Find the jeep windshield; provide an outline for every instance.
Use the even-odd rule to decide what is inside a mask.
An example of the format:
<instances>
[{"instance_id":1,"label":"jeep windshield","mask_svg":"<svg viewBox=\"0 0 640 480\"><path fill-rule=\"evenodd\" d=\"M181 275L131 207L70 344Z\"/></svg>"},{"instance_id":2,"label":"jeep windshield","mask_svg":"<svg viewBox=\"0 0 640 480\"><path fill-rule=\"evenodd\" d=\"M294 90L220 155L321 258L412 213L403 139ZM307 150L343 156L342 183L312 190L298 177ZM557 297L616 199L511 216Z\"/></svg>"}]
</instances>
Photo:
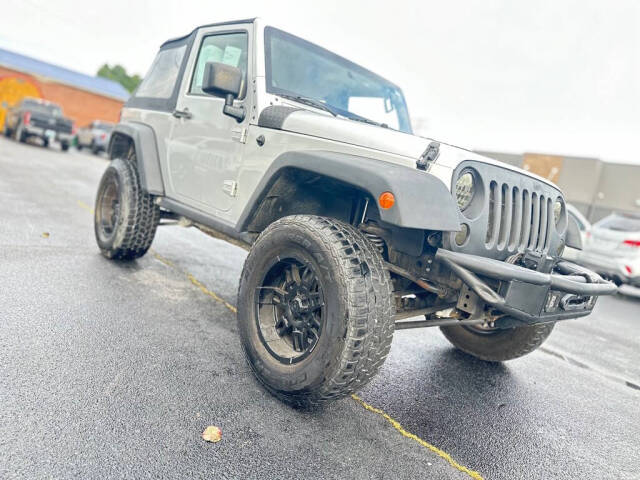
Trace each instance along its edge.
<instances>
[{"instance_id":1,"label":"jeep windshield","mask_svg":"<svg viewBox=\"0 0 640 480\"><path fill-rule=\"evenodd\" d=\"M390 82L344 58L307 41L272 27L265 27L266 82L267 92L297 101L296 97L303 99L314 100L324 103L330 111L347 118L385 126L407 133L412 133L406 104L401 89ZM312 104L308 100L299 103Z\"/></svg>"}]
</instances>

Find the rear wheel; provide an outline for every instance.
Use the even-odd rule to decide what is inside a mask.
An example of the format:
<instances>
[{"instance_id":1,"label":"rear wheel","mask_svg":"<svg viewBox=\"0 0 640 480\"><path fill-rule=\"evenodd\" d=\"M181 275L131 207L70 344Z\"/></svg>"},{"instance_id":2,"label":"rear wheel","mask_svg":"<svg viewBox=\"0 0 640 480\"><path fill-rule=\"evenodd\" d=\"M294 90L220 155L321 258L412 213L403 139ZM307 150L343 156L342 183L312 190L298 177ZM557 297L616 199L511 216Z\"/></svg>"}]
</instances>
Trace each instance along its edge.
<instances>
[{"instance_id":1,"label":"rear wheel","mask_svg":"<svg viewBox=\"0 0 640 480\"><path fill-rule=\"evenodd\" d=\"M5 124L3 133L5 137L10 138L12 134L12 133L8 126Z\"/></svg>"},{"instance_id":2,"label":"rear wheel","mask_svg":"<svg viewBox=\"0 0 640 480\"><path fill-rule=\"evenodd\" d=\"M510 360L523 356L535 350L547 339L554 327L555 323L547 323L506 329L484 328L477 326L450 326L440 327L443 334L455 347L466 353L486 361L499 362Z\"/></svg>"},{"instance_id":3,"label":"rear wheel","mask_svg":"<svg viewBox=\"0 0 640 480\"><path fill-rule=\"evenodd\" d=\"M49 140L48 138L44 138L43 141L43 145L46 149L49 145Z\"/></svg>"},{"instance_id":4,"label":"rear wheel","mask_svg":"<svg viewBox=\"0 0 640 480\"><path fill-rule=\"evenodd\" d=\"M61 144L61 148L63 152L64 152L68 151L69 147L69 143L67 142L62 142Z\"/></svg>"},{"instance_id":5,"label":"rear wheel","mask_svg":"<svg viewBox=\"0 0 640 480\"><path fill-rule=\"evenodd\" d=\"M97 243L103 255L108 258L115 259L130 260L138 258L145 254L153 241L160 217L160 211L150 195L143 191L140 185L136 162L135 152L131 148L128 160L116 159L112 161L105 171L98 188L94 217L94 226Z\"/></svg>"},{"instance_id":6,"label":"rear wheel","mask_svg":"<svg viewBox=\"0 0 640 480\"><path fill-rule=\"evenodd\" d=\"M255 242L245 262L238 293L238 321L242 345L248 362L257 377L271 393L287 403L299 406L315 405L345 396L358 390L374 376L388 355L394 329L391 280L379 253L362 234L351 226L329 218L301 215L282 218L270 225Z\"/></svg>"}]
</instances>

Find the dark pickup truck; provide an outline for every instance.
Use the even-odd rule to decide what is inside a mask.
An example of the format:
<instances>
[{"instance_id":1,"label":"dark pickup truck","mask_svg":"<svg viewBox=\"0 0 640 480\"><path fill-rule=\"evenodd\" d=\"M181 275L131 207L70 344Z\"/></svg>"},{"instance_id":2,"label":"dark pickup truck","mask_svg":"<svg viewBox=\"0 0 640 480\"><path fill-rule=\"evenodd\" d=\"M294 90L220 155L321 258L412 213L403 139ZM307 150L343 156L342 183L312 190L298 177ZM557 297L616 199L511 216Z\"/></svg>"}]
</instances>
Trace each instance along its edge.
<instances>
[{"instance_id":1,"label":"dark pickup truck","mask_svg":"<svg viewBox=\"0 0 640 480\"><path fill-rule=\"evenodd\" d=\"M5 136L12 137L17 141L24 142L30 137L36 137L41 138L46 148L52 140L56 140L60 143L62 151L67 151L73 138L73 121L64 117L61 107L54 103L34 98L24 98L16 105L8 110L5 120L4 131Z\"/></svg>"}]
</instances>

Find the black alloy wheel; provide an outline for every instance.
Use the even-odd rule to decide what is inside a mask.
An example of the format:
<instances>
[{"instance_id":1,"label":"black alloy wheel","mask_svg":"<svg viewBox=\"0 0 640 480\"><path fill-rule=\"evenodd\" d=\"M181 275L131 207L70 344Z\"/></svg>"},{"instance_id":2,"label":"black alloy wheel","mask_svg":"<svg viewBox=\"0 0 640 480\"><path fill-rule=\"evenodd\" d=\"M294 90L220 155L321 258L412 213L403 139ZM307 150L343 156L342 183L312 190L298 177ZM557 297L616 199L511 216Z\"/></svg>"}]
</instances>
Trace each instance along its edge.
<instances>
[{"instance_id":1,"label":"black alloy wheel","mask_svg":"<svg viewBox=\"0 0 640 480\"><path fill-rule=\"evenodd\" d=\"M267 351L278 361L285 364L293 364L302 361L312 353L318 342L322 333L324 321L324 296L320 281L312 265L293 258L277 259L268 271L256 297L256 320L259 339Z\"/></svg>"},{"instance_id":2,"label":"black alloy wheel","mask_svg":"<svg viewBox=\"0 0 640 480\"><path fill-rule=\"evenodd\" d=\"M117 175L112 174L104 177L102 188L99 192L99 196L97 200L96 219L96 223L100 235L106 240L112 238L115 232L120 215L120 186Z\"/></svg>"}]
</instances>

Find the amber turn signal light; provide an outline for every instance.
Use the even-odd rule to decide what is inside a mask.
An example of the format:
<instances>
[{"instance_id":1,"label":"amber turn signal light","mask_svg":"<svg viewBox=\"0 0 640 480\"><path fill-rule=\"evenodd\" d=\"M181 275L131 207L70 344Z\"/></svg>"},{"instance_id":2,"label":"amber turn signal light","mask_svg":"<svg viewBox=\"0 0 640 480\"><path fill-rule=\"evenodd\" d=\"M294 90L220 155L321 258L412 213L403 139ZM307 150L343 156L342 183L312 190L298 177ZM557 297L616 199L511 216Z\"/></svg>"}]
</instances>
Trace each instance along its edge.
<instances>
[{"instance_id":1,"label":"amber turn signal light","mask_svg":"<svg viewBox=\"0 0 640 480\"><path fill-rule=\"evenodd\" d=\"M390 192L386 191L388 192L383 192L379 197L378 201L381 208L386 209L388 209L392 207L395 203L395 199L394 195Z\"/></svg>"}]
</instances>

